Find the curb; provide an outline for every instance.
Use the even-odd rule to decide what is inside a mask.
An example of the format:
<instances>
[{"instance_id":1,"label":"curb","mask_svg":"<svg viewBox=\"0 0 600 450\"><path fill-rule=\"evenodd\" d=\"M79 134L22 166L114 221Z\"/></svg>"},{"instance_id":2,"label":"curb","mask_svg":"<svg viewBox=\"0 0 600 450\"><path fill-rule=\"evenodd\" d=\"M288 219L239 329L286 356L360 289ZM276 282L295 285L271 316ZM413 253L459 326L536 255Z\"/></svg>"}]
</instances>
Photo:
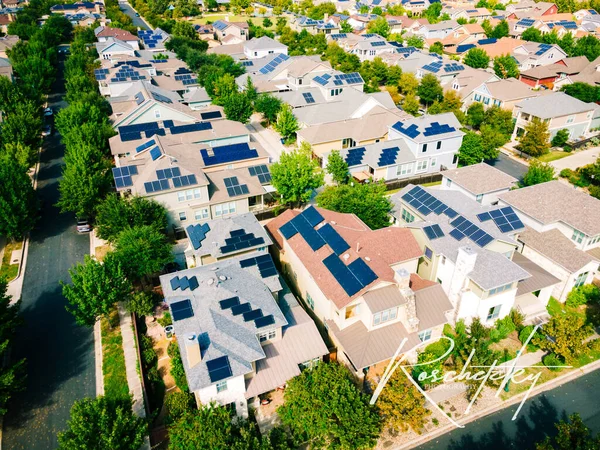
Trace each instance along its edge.
<instances>
[{"instance_id":1,"label":"curb","mask_svg":"<svg viewBox=\"0 0 600 450\"><path fill-rule=\"evenodd\" d=\"M95 364L96 388L96 395L100 396L104 395L103 364L102 338L101 333L101 322L99 319L94 326L94 342ZM95 231L93 228L89 234L90 238L90 257L95 258L95 247L94 243L95 239Z\"/></svg>"},{"instance_id":2,"label":"curb","mask_svg":"<svg viewBox=\"0 0 600 450\"><path fill-rule=\"evenodd\" d=\"M148 21L132 6L127 0L123 2L126 3L127 3L132 10L137 14L139 15L138 18L139 18L145 23L149 30L154 30Z\"/></svg>"},{"instance_id":3,"label":"curb","mask_svg":"<svg viewBox=\"0 0 600 450\"><path fill-rule=\"evenodd\" d=\"M567 382L572 381L581 376L600 369L600 359L587 365L562 375L533 389L529 395L530 399L539 394L553 389ZM489 407L469 417L457 420L460 424L465 425L486 416L507 408L521 401L521 400L529 392L525 391L514 396L500 404ZM457 428L449 424L441 428L431 432L407 443L393 448L393 450L398 450L409 449L421 445L453 430Z\"/></svg>"}]
</instances>

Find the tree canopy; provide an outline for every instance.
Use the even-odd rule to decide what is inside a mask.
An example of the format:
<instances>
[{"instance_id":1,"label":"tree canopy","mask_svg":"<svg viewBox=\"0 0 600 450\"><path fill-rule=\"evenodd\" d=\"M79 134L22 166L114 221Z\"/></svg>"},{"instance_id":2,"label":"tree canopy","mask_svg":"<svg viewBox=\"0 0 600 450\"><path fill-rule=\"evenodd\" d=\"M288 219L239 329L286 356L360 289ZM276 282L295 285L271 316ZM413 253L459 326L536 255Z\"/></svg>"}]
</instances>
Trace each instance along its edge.
<instances>
[{"instance_id":1,"label":"tree canopy","mask_svg":"<svg viewBox=\"0 0 600 450\"><path fill-rule=\"evenodd\" d=\"M275 130L279 132L284 139L289 139L293 137L300 127L296 118L292 111L292 108L287 104L283 104L278 112L275 126Z\"/></svg>"},{"instance_id":2,"label":"tree canopy","mask_svg":"<svg viewBox=\"0 0 600 450\"><path fill-rule=\"evenodd\" d=\"M5 160L0 166L0 233L10 239L21 239L33 228L38 216L38 200L35 192L33 188L30 176L27 174L26 169L15 160Z\"/></svg>"},{"instance_id":3,"label":"tree canopy","mask_svg":"<svg viewBox=\"0 0 600 450\"><path fill-rule=\"evenodd\" d=\"M549 138L550 134L548 130L548 123L541 121L539 118L535 117L525 126L524 135L521 137L518 148L522 151L534 157L538 157L549 152L550 146Z\"/></svg>"},{"instance_id":4,"label":"tree canopy","mask_svg":"<svg viewBox=\"0 0 600 450\"><path fill-rule=\"evenodd\" d=\"M435 75L431 74L426 74L422 79L417 89L417 93L424 104L429 105L433 103L434 101L439 100L443 97L443 89L441 86L439 81Z\"/></svg>"},{"instance_id":5,"label":"tree canopy","mask_svg":"<svg viewBox=\"0 0 600 450\"><path fill-rule=\"evenodd\" d=\"M587 349L587 347L584 341L591 331L584 318L579 316L573 315L561 314L551 318L533 338L531 341L541 349L554 353L564 361L570 363Z\"/></svg>"},{"instance_id":6,"label":"tree canopy","mask_svg":"<svg viewBox=\"0 0 600 450\"><path fill-rule=\"evenodd\" d=\"M512 56L507 54L494 58L493 66L495 74L501 79L514 78L519 78L519 72L518 65Z\"/></svg>"},{"instance_id":7,"label":"tree canopy","mask_svg":"<svg viewBox=\"0 0 600 450\"><path fill-rule=\"evenodd\" d=\"M591 430L585 424L578 413L574 413L568 417L568 420L562 420L554 425L558 432L554 437L546 436L542 442L536 444L536 450L567 450L590 449L596 449L600 448L600 436L593 437Z\"/></svg>"},{"instance_id":8,"label":"tree canopy","mask_svg":"<svg viewBox=\"0 0 600 450\"><path fill-rule=\"evenodd\" d=\"M348 165L341 155L339 150L333 150L328 157L327 162L326 170L336 184L343 184L348 181L349 175Z\"/></svg>"},{"instance_id":9,"label":"tree canopy","mask_svg":"<svg viewBox=\"0 0 600 450\"><path fill-rule=\"evenodd\" d=\"M555 170L553 166L549 163L544 163L534 158L530 162L528 170L525 174L523 178L523 186L530 186L541 183L547 182L555 179Z\"/></svg>"},{"instance_id":10,"label":"tree canopy","mask_svg":"<svg viewBox=\"0 0 600 450\"><path fill-rule=\"evenodd\" d=\"M474 68L487 68L489 64L490 59L485 50L475 47L477 48L471 48L467 53L463 61L467 65Z\"/></svg>"}]
</instances>

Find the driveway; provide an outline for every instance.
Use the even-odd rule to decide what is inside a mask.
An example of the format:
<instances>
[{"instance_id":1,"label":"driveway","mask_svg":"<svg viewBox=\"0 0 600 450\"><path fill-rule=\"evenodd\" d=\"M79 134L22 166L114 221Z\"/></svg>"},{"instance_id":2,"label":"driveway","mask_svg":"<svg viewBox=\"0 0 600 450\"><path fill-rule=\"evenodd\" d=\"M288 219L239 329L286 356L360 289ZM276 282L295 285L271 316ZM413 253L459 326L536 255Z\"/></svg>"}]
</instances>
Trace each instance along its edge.
<instances>
[{"instance_id":1,"label":"driveway","mask_svg":"<svg viewBox=\"0 0 600 450\"><path fill-rule=\"evenodd\" d=\"M8 407L9 411L4 420L2 449L7 450L19 449L36 450L45 450L57 447L57 433L65 428L71 406L77 400L87 397L94 397L96 393L93 329L76 326L72 316L65 309L66 302L61 293L60 280L69 280L68 269L77 262L83 261L84 255L89 252L89 236L76 234L73 215L61 214L54 205L58 199L58 181L62 171L64 148L60 141L60 136L56 134L45 139L38 181L38 194L44 205L36 228L31 233L27 263L24 278L21 309L26 323L16 338L15 357L27 357L27 389L13 398ZM62 100L64 81L60 78L55 84L50 104L56 107L64 107ZM58 71L61 77L63 68L62 63Z\"/></svg>"},{"instance_id":2,"label":"driveway","mask_svg":"<svg viewBox=\"0 0 600 450\"><path fill-rule=\"evenodd\" d=\"M570 156L557 160L551 162L552 166L556 169L557 173L566 168L573 170L586 165L594 163L600 156L600 147L594 147L583 151L573 152Z\"/></svg>"},{"instance_id":3,"label":"driveway","mask_svg":"<svg viewBox=\"0 0 600 450\"><path fill-rule=\"evenodd\" d=\"M500 152L498 156L495 160L489 160L484 162L509 175L510 175L519 180L522 180L523 176L528 170L528 166L524 164L519 162Z\"/></svg>"},{"instance_id":4,"label":"driveway","mask_svg":"<svg viewBox=\"0 0 600 450\"><path fill-rule=\"evenodd\" d=\"M257 114L253 114L249 123L245 126L252 134L253 138L269 153L272 162L278 161L280 156L285 150L285 146L281 142L278 134L276 134L273 130L264 128L260 123L261 116Z\"/></svg>"},{"instance_id":5,"label":"driveway","mask_svg":"<svg viewBox=\"0 0 600 450\"><path fill-rule=\"evenodd\" d=\"M136 17L136 11L132 8L130 4L124 1L119 1L118 5L121 10L132 19L133 25L143 30L151 29L145 21L140 17Z\"/></svg>"}]
</instances>

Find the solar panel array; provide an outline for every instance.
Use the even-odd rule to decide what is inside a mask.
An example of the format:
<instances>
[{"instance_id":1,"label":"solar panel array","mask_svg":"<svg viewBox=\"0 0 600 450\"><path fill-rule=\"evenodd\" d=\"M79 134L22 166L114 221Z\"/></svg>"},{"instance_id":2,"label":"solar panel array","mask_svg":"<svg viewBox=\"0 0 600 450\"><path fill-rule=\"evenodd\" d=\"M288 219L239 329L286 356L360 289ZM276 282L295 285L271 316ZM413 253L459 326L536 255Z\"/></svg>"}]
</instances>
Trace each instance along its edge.
<instances>
[{"instance_id":1,"label":"solar panel array","mask_svg":"<svg viewBox=\"0 0 600 450\"><path fill-rule=\"evenodd\" d=\"M345 160L349 167L350 167L362 164L362 161L367 148L363 147L351 148L353 149L348 150Z\"/></svg>"},{"instance_id":2,"label":"solar panel array","mask_svg":"<svg viewBox=\"0 0 600 450\"><path fill-rule=\"evenodd\" d=\"M332 75L330 74L324 74L314 78L313 80L319 84L324 86L327 85L328 82Z\"/></svg>"},{"instance_id":3,"label":"solar panel array","mask_svg":"<svg viewBox=\"0 0 600 450\"><path fill-rule=\"evenodd\" d=\"M136 153L138 153L151 147L155 145L156 145L156 143L154 139L153 139L149 141L136 147Z\"/></svg>"},{"instance_id":4,"label":"solar panel array","mask_svg":"<svg viewBox=\"0 0 600 450\"><path fill-rule=\"evenodd\" d=\"M566 29L577 29L577 23L573 21L563 20L555 22L551 25L561 26L565 28ZM552 24L547 24L550 25Z\"/></svg>"},{"instance_id":5,"label":"solar panel array","mask_svg":"<svg viewBox=\"0 0 600 450\"><path fill-rule=\"evenodd\" d=\"M462 216L459 216L450 223L455 229L450 232L451 236L460 241L464 237L468 237L480 247L484 247L495 239L486 232L470 221Z\"/></svg>"},{"instance_id":6,"label":"solar panel array","mask_svg":"<svg viewBox=\"0 0 600 450\"><path fill-rule=\"evenodd\" d=\"M262 185L271 183L272 177L267 166L268 165L259 165L257 166L252 166L248 168L250 176L258 176L259 181Z\"/></svg>"},{"instance_id":7,"label":"solar panel array","mask_svg":"<svg viewBox=\"0 0 600 450\"><path fill-rule=\"evenodd\" d=\"M170 189L170 184L168 179L161 179L163 180L158 180L149 182L145 182L144 185L146 193L151 193L158 192Z\"/></svg>"},{"instance_id":8,"label":"solar panel array","mask_svg":"<svg viewBox=\"0 0 600 450\"><path fill-rule=\"evenodd\" d=\"M427 70L434 73L438 73L441 69L443 65L443 62L439 61L435 61L422 67L422 69Z\"/></svg>"},{"instance_id":9,"label":"solar panel array","mask_svg":"<svg viewBox=\"0 0 600 450\"><path fill-rule=\"evenodd\" d=\"M228 27L228 23L224 22L225 21L218 20L212 24L214 28L220 31L222 31Z\"/></svg>"},{"instance_id":10,"label":"solar panel array","mask_svg":"<svg viewBox=\"0 0 600 450\"><path fill-rule=\"evenodd\" d=\"M460 54L461 53L463 53L471 49L471 48L475 48L477 46L474 44L464 44L456 47L456 52Z\"/></svg>"},{"instance_id":11,"label":"solar panel array","mask_svg":"<svg viewBox=\"0 0 600 450\"><path fill-rule=\"evenodd\" d=\"M180 170L177 166L172 168L162 169L157 170L156 173L159 180L162 179L169 179L180 176L181 175Z\"/></svg>"},{"instance_id":12,"label":"solar panel array","mask_svg":"<svg viewBox=\"0 0 600 450\"><path fill-rule=\"evenodd\" d=\"M144 132L144 136L147 138L151 137L155 135L165 136L166 134L166 133L165 129L158 129L156 130L148 130Z\"/></svg>"},{"instance_id":13,"label":"solar panel array","mask_svg":"<svg viewBox=\"0 0 600 450\"><path fill-rule=\"evenodd\" d=\"M170 279L170 283L173 290L181 289L183 291L189 288L192 292L199 287L199 283L196 276L188 277L187 276L181 277L176 276Z\"/></svg>"},{"instance_id":14,"label":"solar panel array","mask_svg":"<svg viewBox=\"0 0 600 450\"><path fill-rule=\"evenodd\" d=\"M246 184L240 185L238 178L234 176L232 177L224 178L224 183L228 193L229 197L232 197L249 194L249 190Z\"/></svg>"},{"instance_id":15,"label":"solar panel array","mask_svg":"<svg viewBox=\"0 0 600 450\"><path fill-rule=\"evenodd\" d=\"M210 379L212 383L228 378L232 376L232 372L228 357L229 356L223 356L221 357L207 361L206 364L209 374Z\"/></svg>"},{"instance_id":16,"label":"solar panel array","mask_svg":"<svg viewBox=\"0 0 600 450\"><path fill-rule=\"evenodd\" d=\"M174 74L175 81L181 81L184 85L188 85L197 84L197 79L194 73L189 69L184 67L180 67Z\"/></svg>"},{"instance_id":17,"label":"solar panel array","mask_svg":"<svg viewBox=\"0 0 600 450\"><path fill-rule=\"evenodd\" d=\"M162 154L161 149L157 146L156 146L150 150L150 155L152 160L155 161L160 158Z\"/></svg>"},{"instance_id":18,"label":"solar panel array","mask_svg":"<svg viewBox=\"0 0 600 450\"><path fill-rule=\"evenodd\" d=\"M163 95L156 92L151 92L152 97L157 101L163 103L169 104L173 103L171 99Z\"/></svg>"},{"instance_id":19,"label":"solar panel array","mask_svg":"<svg viewBox=\"0 0 600 450\"><path fill-rule=\"evenodd\" d=\"M486 45L493 44L497 42L497 39L495 38L489 38L485 39L482 39L478 41L478 44L481 45Z\"/></svg>"},{"instance_id":20,"label":"solar panel array","mask_svg":"<svg viewBox=\"0 0 600 450\"><path fill-rule=\"evenodd\" d=\"M124 126L119 126L118 130L120 134L127 133L132 133L145 131L150 130L158 129L159 127L158 122L150 122L146 123Z\"/></svg>"},{"instance_id":21,"label":"solar panel array","mask_svg":"<svg viewBox=\"0 0 600 450\"><path fill-rule=\"evenodd\" d=\"M432 240L445 236L441 228L438 224L433 224L435 225L428 226L423 228L423 230L429 239Z\"/></svg>"},{"instance_id":22,"label":"solar panel array","mask_svg":"<svg viewBox=\"0 0 600 450\"><path fill-rule=\"evenodd\" d=\"M170 304L171 311L173 320L178 321L193 317L194 315L192 305L190 299L180 301L176 302Z\"/></svg>"},{"instance_id":23,"label":"solar panel array","mask_svg":"<svg viewBox=\"0 0 600 450\"><path fill-rule=\"evenodd\" d=\"M266 74L270 73L276 69L281 63L288 60L289 58L290 57L284 54L281 54L276 57L269 63L259 70L261 74Z\"/></svg>"},{"instance_id":24,"label":"solar panel array","mask_svg":"<svg viewBox=\"0 0 600 450\"><path fill-rule=\"evenodd\" d=\"M334 85L339 86L339 85L348 84L348 85L353 84L364 83L364 82L361 76L358 72L353 72L353 73L334 75Z\"/></svg>"},{"instance_id":25,"label":"solar panel array","mask_svg":"<svg viewBox=\"0 0 600 450\"><path fill-rule=\"evenodd\" d=\"M169 60L165 59L153 59L149 61L152 63L165 63Z\"/></svg>"},{"instance_id":26,"label":"solar panel array","mask_svg":"<svg viewBox=\"0 0 600 450\"><path fill-rule=\"evenodd\" d=\"M102 69L98 69L94 70L95 79L98 81L102 81L105 80L109 72L109 69L103 68Z\"/></svg>"},{"instance_id":27,"label":"solar panel array","mask_svg":"<svg viewBox=\"0 0 600 450\"><path fill-rule=\"evenodd\" d=\"M219 303L221 310L231 309L232 307L237 306L241 303L240 302L239 297L235 296L227 299L221 300L220 299Z\"/></svg>"},{"instance_id":28,"label":"solar panel array","mask_svg":"<svg viewBox=\"0 0 600 450\"><path fill-rule=\"evenodd\" d=\"M344 263L335 253L322 260L325 266L344 290L348 296L352 296L377 279L377 276L365 262L360 257L347 266Z\"/></svg>"},{"instance_id":29,"label":"solar panel array","mask_svg":"<svg viewBox=\"0 0 600 450\"><path fill-rule=\"evenodd\" d=\"M429 126L424 129L424 136L431 136L449 133L456 131L455 127L452 127L447 124L440 124L437 122L432 122Z\"/></svg>"},{"instance_id":30,"label":"solar panel array","mask_svg":"<svg viewBox=\"0 0 600 450\"><path fill-rule=\"evenodd\" d=\"M146 76L140 74L139 72L128 65L122 65L119 69L109 81L113 83L115 82L134 81L145 80Z\"/></svg>"},{"instance_id":31,"label":"solar panel array","mask_svg":"<svg viewBox=\"0 0 600 450\"><path fill-rule=\"evenodd\" d=\"M533 25L535 21L536 20L528 18L524 18L519 21L518 21L516 25L520 26L529 27Z\"/></svg>"},{"instance_id":32,"label":"solar panel array","mask_svg":"<svg viewBox=\"0 0 600 450\"><path fill-rule=\"evenodd\" d=\"M205 166L209 166L213 165L254 158L258 157L258 153L255 149L251 149L247 143L241 143L239 144L235 144L212 148L212 154L211 156L205 148L200 150Z\"/></svg>"},{"instance_id":33,"label":"solar panel array","mask_svg":"<svg viewBox=\"0 0 600 450\"><path fill-rule=\"evenodd\" d=\"M210 231L210 225L206 224L197 224L189 225L186 229L189 238L194 249L194 250L198 250L202 246L202 241L206 238L206 234Z\"/></svg>"},{"instance_id":34,"label":"solar panel array","mask_svg":"<svg viewBox=\"0 0 600 450\"><path fill-rule=\"evenodd\" d=\"M201 117L203 121L204 120L215 119L223 117L220 111L209 111L211 112L201 113Z\"/></svg>"},{"instance_id":35,"label":"solar panel array","mask_svg":"<svg viewBox=\"0 0 600 450\"><path fill-rule=\"evenodd\" d=\"M380 155L378 162L379 167L387 166L395 164L399 150L399 147L393 147L391 148L383 149Z\"/></svg>"},{"instance_id":36,"label":"solar panel array","mask_svg":"<svg viewBox=\"0 0 600 450\"><path fill-rule=\"evenodd\" d=\"M142 93L143 92L139 92L135 94L134 97L136 101L136 104L139 105L144 102L145 99Z\"/></svg>"},{"instance_id":37,"label":"solar panel array","mask_svg":"<svg viewBox=\"0 0 600 450\"><path fill-rule=\"evenodd\" d=\"M175 176L172 180L175 188L184 187L197 184L197 180L195 175L193 174L189 174L191 175L187 175L176 177Z\"/></svg>"},{"instance_id":38,"label":"solar panel array","mask_svg":"<svg viewBox=\"0 0 600 450\"><path fill-rule=\"evenodd\" d=\"M318 229L317 231L319 234L336 255L340 255L344 252L350 248L350 246L333 227L331 224L327 223Z\"/></svg>"},{"instance_id":39,"label":"solar panel array","mask_svg":"<svg viewBox=\"0 0 600 450\"><path fill-rule=\"evenodd\" d=\"M524 225L515 212L512 207L505 207L503 208L483 213L477 215L478 219L482 222L493 220L494 222L501 232L505 233L517 230L523 229Z\"/></svg>"},{"instance_id":40,"label":"solar panel array","mask_svg":"<svg viewBox=\"0 0 600 450\"><path fill-rule=\"evenodd\" d=\"M386 42L384 41L375 41L370 43L372 47L376 47L385 46L386 44Z\"/></svg>"},{"instance_id":41,"label":"solar panel array","mask_svg":"<svg viewBox=\"0 0 600 450\"><path fill-rule=\"evenodd\" d=\"M240 64L245 67L250 67L254 65L253 61L241 61Z\"/></svg>"},{"instance_id":42,"label":"solar panel array","mask_svg":"<svg viewBox=\"0 0 600 450\"><path fill-rule=\"evenodd\" d=\"M548 44L539 44L539 50L534 54L537 55L541 55L543 54L551 48L552 48L552 45Z\"/></svg>"},{"instance_id":43,"label":"solar panel array","mask_svg":"<svg viewBox=\"0 0 600 450\"><path fill-rule=\"evenodd\" d=\"M412 139L416 138L420 133L418 130L418 126L416 124L412 124L406 128L404 128L404 124L400 121L397 121L392 127L392 128L401 133L407 136Z\"/></svg>"},{"instance_id":44,"label":"solar panel array","mask_svg":"<svg viewBox=\"0 0 600 450\"><path fill-rule=\"evenodd\" d=\"M159 33L155 33L150 30L138 30L138 37L141 38L144 44L148 48L156 48L158 44L164 40L164 36Z\"/></svg>"},{"instance_id":45,"label":"solar panel array","mask_svg":"<svg viewBox=\"0 0 600 450\"><path fill-rule=\"evenodd\" d=\"M446 64L444 67L444 71L447 73L460 71L465 69L465 67L463 65L455 63L449 63L451 64Z\"/></svg>"},{"instance_id":46,"label":"solar panel array","mask_svg":"<svg viewBox=\"0 0 600 450\"><path fill-rule=\"evenodd\" d=\"M225 246L221 246L220 251L224 254L246 249L260 245L264 245L265 242L263 237L255 237L254 233L246 233L244 229L234 230L230 232L230 237L225 239Z\"/></svg>"},{"instance_id":47,"label":"solar panel array","mask_svg":"<svg viewBox=\"0 0 600 450\"><path fill-rule=\"evenodd\" d=\"M340 39L344 39L347 38L347 34L343 33L338 33L340 34L333 34L329 35L331 39L335 40L336 41Z\"/></svg>"},{"instance_id":48,"label":"solar panel array","mask_svg":"<svg viewBox=\"0 0 600 450\"><path fill-rule=\"evenodd\" d=\"M311 104L316 102L315 101L311 93L304 93L302 94L307 104Z\"/></svg>"},{"instance_id":49,"label":"solar panel array","mask_svg":"<svg viewBox=\"0 0 600 450\"><path fill-rule=\"evenodd\" d=\"M174 126L170 128L171 134L174 135L186 133L190 132L201 131L212 129L212 124L209 122L200 122L196 123L178 126Z\"/></svg>"},{"instance_id":50,"label":"solar panel array","mask_svg":"<svg viewBox=\"0 0 600 450\"><path fill-rule=\"evenodd\" d=\"M112 169L113 177L115 181L115 185L117 189L125 187L132 186L133 184L131 176L138 174L138 170L137 166L125 166L121 167Z\"/></svg>"},{"instance_id":51,"label":"solar panel array","mask_svg":"<svg viewBox=\"0 0 600 450\"><path fill-rule=\"evenodd\" d=\"M266 278L272 276L277 275L277 270L271 257L268 253L260 256L246 259L240 261L240 267L243 268L257 266L260 274L262 278Z\"/></svg>"}]
</instances>

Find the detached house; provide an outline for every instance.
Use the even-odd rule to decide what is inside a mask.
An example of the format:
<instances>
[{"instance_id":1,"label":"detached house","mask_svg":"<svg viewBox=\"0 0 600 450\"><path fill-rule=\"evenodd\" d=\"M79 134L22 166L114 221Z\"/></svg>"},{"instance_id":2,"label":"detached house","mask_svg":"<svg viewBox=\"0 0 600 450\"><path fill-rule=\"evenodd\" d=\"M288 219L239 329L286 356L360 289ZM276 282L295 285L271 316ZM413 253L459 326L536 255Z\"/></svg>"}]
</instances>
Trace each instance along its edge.
<instances>
[{"instance_id":1,"label":"detached house","mask_svg":"<svg viewBox=\"0 0 600 450\"><path fill-rule=\"evenodd\" d=\"M243 42L249 39L249 27L247 23L243 22L230 22L227 20L218 20L212 24L216 37L223 45L238 44Z\"/></svg>"},{"instance_id":2,"label":"detached house","mask_svg":"<svg viewBox=\"0 0 600 450\"><path fill-rule=\"evenodd\" d=\"M287 46L280 43L266 36L263 36L259 38L254 38L248 41L243 44L244 54L247 59L253 59L262 58L268 55L275 54L288 54Z\"/></svg>"},{"instance_id":3,"label":"detached house","mask_svg":"<svg viewBox=\"0 0 600 450\"><path fill-rule=\"evenodd\" d=\"M499 196L500 204L512 207L527 227L518 237L522 246L521 253L561 280L555 287L552 295L560 301L565 301L568 294L572 289L592 281L600 260L600 201L581 191L557 181L548 182L508 192Z\"/></svg>"},{"instance_id":4,"label":"detached house","mask_svg":"<svg viewBox=\"0 0 600 450\"><path fill-rule=\"evenodd\" d=\"M106 26L100 26L93 30L99 43L107 42L109 38L113 38L118 40L127 44L135 50L139 50L139 42L137 37L133 35L129 32L118 28L114 28Z\"/></svg>"},{"instance_id":5,"label":"detached house","mask_svg":"<svg viewBox=\"0 0 600 450\"><path fill-rule=\"evenodd\" d=\"M513 49L512 56L518 61L520 71L525 71L534 67L550 65L562 60L568 56L558 45L553 44L527 43Z\"/></svg>"},{"instance_id":6,"label":"detached house","mask_svg":"<svg viewBox=\"0 0 600 450\"><path fill-rule=\"evenodd\" d=\"M517 187L518 180L515 178L485 163L480 163L458 168L444 171L441 186L441 190L456 190L483 205L494 205L498 203L498 196L509 191L513 188Z\"/></svg>"},{"instance_id":7,"label":"detached house","mask_svg":"<svg viewBox=\"0 0 600 450\"><path fill-rule=\"evenodd\" d=\"M516 104L524 100L537 97L544 94L537 91L533 91L530 86L514 78L507 78L484 83L475 89L464 99L463 108L466 110L472 103L477 102L482 103L486 109L495 106L511 111L513 110Z\"/></svg>"},{"instance_id":8,"label":"detached house","mask_svg":"<svg viewBox=\"0 0 600 450\"><path fill-rule=\"evenodd\" d=\"M421 343L438 339L453 307L438 284L425 281L415 274L422 251L410 231L394 227L372 230L354 215L334 212L318 208L310 207L303 211L289 210L265 225L277 245L276 251L284 271L289 275L305 303L324 324L337 348L337 358L349 367L361 378L370 369L377 371L393 356L404 337L409 340L402 349L402 353L408 353Z\"/></svg>"}]
</instances>

